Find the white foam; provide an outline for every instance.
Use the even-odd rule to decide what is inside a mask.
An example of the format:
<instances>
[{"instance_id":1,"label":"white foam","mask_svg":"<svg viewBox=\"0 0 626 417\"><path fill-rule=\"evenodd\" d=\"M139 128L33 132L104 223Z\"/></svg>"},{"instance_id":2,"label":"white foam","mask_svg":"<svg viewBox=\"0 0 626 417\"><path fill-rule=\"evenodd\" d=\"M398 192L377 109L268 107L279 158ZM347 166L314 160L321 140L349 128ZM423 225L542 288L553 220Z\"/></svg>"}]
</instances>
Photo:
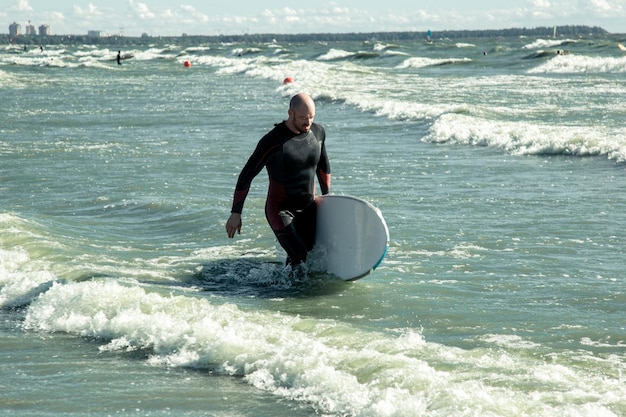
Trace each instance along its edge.
<instances>
[{"instance_id":1,"label":"white foam","mask_svg":"<svg viewBox=\"0 0 626 417\"><path fill-rule=\"evenodd\" d=\"M12 308L22 306L27 304L41 293L48 289L57 278L51 270L51 265L45 260L32 260L28 252L21 244L26 244L31 234L30 228L25 221L11 214L3 213L0 217L0 308Z\"/></svg>"},{"instance_id":2,"label":"white foam","mask_svg":"<svg viewBox=\"0 0 626 417\"><path fill-rule=\"evenodd\" d=\"M46 269L46 265L33 265L26 252L19 248L9 251L0 249L0 308L12 308L22 306L27 304L42 292L48 289L56 279L53 273Z\"/></svg>"},{"instance_id":3,"label":"white foam","mask_svg":"<svg viewBox=\"0 0 626 417\"><path fill-rule=\"evenodd\" d=\"M570 39L538 39L533 42L529 44L523 46L524 49L536 49L549 48L566 44L574 43L577 41Z\"/></svg>"},{"instance_id":4,"label":"white foam","mask_svg":"<svg viewBox=\"0 0 626 417\"><path fill-rule=\"evenodd\" d=\"M26 88L28 84L26 81L14 74L0 70L0 88L10 88L14 90Z\"/></svg>"},{"instance_id":5,"label":"white foam","mask_svg":"<svg viewBox=\"0 0 626 417\"><path fill-rule=\"evenodd\" d=\"M355 54L353 52L349 52L344 50L331 48L329 51L324 54L320 55L317 59L323 61L330 61L340 59L344 59L348 57L352 56Z\"/></svg>"},{"instance_id":6,"label":"white foam","mask_svg":"<svg viewBox=\"0 0 626 417\"><path fill-rule=\"evenodd\" d=\"M148 362L154 366L180 366L207 369L226 375L238 376L254 387L280 397L309 404L320 414L362 416L424 416L500 415L507 416L526 415L547 416L561 415L594 416L615 416L611 410L626 396L626 387L607 376L589 375L563 363L554 363L553 356L545 360L488 348L470 351L427 342L415 331L380 333L365 331L336 321L286 315L275 311L246 311L232 303L215 304L202 297L164 295L110 281L92 281L79 283L56 284L29 307L24 324L28 330L63 332L106 340L100 349L112 352L147 349L154 353ZM484 342L536 351L542 350L517 336L487 335ZM591 399L580 404L582 397Z\"/></svg>"},{"instance_id":7,"label":"white foam","mask_svg":"<svg viewBox=\"0 0 626 417\"><path fill-rule=\"evenodd\" d=\"M420 68L450 64L454 64L466 62L470 62L472 60L468 58L440 58L416 57L412 57L407 59L397 66L397 68Z\"/></svg>"},{"instance_id":8,"label":"white foam","mask_svg":"<svg viewBox=\"0 0 626 417\"><path fill-rule=\"evenodd\" d=\"M538 66L527 71L532 74L541 73L566 74L593 74L610 73L619 74L626 73L626 56L618 57L610 57L582 56L570 54L558 55Z\"/></svg>"},{"instance_id":9,"label":"white foam","mask_svg":"<svg viewBox=\"0 0 626 417\"><path fill-rule=\"evenodd\" d=\"M65 60L63 57L55 55L53 56L49 55L35 56L20 55L22 56L15 56L8 59L10 63L17 65L23 66L46 67L73 68L79 67L79 64Z\"/></svg>"},{"instance_id":10,"label":"white foam","mask_svg":"<svg viewBox=\"0 0 626 417\"><path fill-rule=\"evenodd\" d=\"M444 114L431 127L424 141L436 143L455 143L465 145L488 146L502 149L514 154L530 154L534 155L545 154L555 154L585 156L592 156L605 155L610 159L621 162L626 160L626 128L613 129L609 128L581 126L546 125L524 122L494 121L461 114Z\"/></svg>"},{"instance_id":11,"label":"white foam","mask_svg":"<svg viewBox=\"0 0 626 417\"><path fill-rule=\"evenodd\" d=\"M133 55L133 60L140 61L151 61L151 60L167 58L173 59L178 52L178 50L172 51L168 49L156 48L150 48L146 50L142 50L124 51L128 54ZM112 57L115 58L115 55Z\"/></svg>"}]
</instances>

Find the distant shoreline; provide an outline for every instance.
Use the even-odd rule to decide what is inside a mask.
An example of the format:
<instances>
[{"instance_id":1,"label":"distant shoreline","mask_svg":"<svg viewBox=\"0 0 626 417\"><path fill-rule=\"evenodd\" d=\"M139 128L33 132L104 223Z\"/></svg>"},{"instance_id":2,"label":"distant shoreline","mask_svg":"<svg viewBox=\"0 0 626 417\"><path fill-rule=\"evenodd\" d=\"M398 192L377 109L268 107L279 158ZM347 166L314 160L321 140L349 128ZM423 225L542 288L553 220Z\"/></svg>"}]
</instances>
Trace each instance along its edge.
<instances>
[{"instance_id":1,"label":"distant shoreline","mask_svg":"<svg viewBox=\"0 0 626 417\"><path fill-rule=\"evenodd\" d=\"M50 35L46 36L30 35L20 35L16 37L11 37L7 34L0 35L0 44L33 45L81 44L102 45L147 45L159 42L194 44L219 43L227 42L238 43L258 43L281 42L291 43L317 41L321 42L344 41L369 41L373 40L390 42L397 41L420 41L425 39L425 32L411 31L396 32L342 33L277 34L210 35L153 36L145 35L137 37L117 35L102 37L92 37L85 35ZM548 27L524 28L516 28L493 30L454 30L432 31L432 40L443 39L478 39L483 38L538 37L553 37L555 32L555 26ZM565 25L567 26L556 26L557 37L605 37L613 34L600 27Z\"/></svg>"}]
</instances>

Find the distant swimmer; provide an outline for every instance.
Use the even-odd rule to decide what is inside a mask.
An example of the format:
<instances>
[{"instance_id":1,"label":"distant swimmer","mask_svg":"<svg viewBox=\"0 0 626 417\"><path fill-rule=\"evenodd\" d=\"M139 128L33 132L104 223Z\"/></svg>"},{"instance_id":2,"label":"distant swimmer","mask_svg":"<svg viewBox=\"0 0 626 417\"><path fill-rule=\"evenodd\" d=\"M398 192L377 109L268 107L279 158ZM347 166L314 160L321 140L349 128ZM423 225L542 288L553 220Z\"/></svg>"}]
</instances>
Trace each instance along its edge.
<instances>
[{"instance_id":1,"label":"distant swimmer","mask_svg":"<svg viewBox=\"0 0 626 417\"><path fill-rule=\"evenodd\" d=\"M116 61L117 59L117 64L120 65L121 65L121 51L118 51Z\"/></svg>"}]
</instances>

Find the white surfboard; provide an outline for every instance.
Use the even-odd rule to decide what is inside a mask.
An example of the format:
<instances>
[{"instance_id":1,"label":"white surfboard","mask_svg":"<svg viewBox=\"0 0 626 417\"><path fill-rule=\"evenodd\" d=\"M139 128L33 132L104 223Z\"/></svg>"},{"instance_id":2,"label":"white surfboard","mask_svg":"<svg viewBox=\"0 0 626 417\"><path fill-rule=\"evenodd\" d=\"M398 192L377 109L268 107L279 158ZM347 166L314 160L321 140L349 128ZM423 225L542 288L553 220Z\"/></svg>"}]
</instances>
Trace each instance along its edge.
<instances>
[{"instance_id":1,"label":"white surfboard","mask_svg":"<svg viewBox=\"0 0 626 417\"><path fill-rule=\"evenodd\" d=\"M314 250L317 254L318 268L347 281L359 279L367 275L381 263L387 252L389 245L389 232L385 221L379 209L364 200L352 196L327 195L316 197L317 211L317 225L315 246Z\"/></svg>"}]
</instances>

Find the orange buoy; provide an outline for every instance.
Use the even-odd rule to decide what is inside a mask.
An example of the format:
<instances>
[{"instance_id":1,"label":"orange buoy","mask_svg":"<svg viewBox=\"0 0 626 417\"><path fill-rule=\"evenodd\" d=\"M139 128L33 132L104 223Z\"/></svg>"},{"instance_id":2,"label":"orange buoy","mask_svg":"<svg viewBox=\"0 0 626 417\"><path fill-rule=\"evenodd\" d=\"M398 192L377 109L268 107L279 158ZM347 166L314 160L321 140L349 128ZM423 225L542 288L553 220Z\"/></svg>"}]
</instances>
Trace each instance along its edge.
<instances>
[{"instance_id":1,"label":"orange buoy","mask_svg":"<svg viewBox=\"0 0 626 417\"><path fill-rule=\"evenodd\" d=\"M288 84L293 82L294 81L292 77L287 77L283 80L283 84Z\"/></svg>"},{"instance_id":2,"label":"orange buoy","mask_svg":"<svg viewBox=\"0 0 626 417\"><path fill-rule=\"evenodd\" d=\"M191 67L191 62L187 60L184 61L184 66L187 68Z\"/></svg>"}]
</instances>

